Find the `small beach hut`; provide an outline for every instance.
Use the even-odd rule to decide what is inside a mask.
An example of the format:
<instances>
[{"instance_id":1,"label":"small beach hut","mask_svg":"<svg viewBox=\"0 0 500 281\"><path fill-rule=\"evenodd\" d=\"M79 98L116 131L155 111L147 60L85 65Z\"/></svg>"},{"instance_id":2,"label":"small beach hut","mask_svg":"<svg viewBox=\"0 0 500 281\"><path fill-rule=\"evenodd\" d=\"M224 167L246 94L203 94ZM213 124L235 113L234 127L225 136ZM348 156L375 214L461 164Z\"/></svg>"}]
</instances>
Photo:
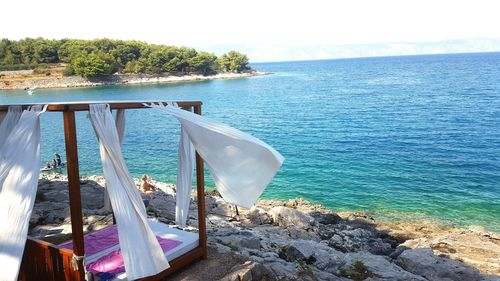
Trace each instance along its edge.
<instances>
[{"instance_id":1,"label":"small beach hut","mask_svg":"<svg viewBox=\"0 0 500 281\"><path fill-rule=\"evenodd\" d=\"M27 104L19 105L0 105L0 235L0 280L83 280L95 277L110 280L159 280L207 256L204 190L204 164L211 171L217 189L226 201L244 207L252 206L280 167L284 158L270 146L251 136L228 126L201 116L201 101L169 103L165 102L145 103L141 102L79 103L71 103L40 105ZM126 167L120 146L123 140L124 110L154 108L176 118L180 124L180 131L176 203L176 225L181 227L174 227L148 219L142 199ZM30 218L36 194L40 165L40 116L46 111L63 113L72 236L72 240L62 244L56 245L27 236ZM116 224L94 233L84 235L83 228L75 115L76 111L89 111L89 117L99 142L103 170ZM193 173L195 174L198 212L198 233L183 231L188 215ZM117 118L113 119L112 111L117 111Z\"/></svg>"}]
</instances>

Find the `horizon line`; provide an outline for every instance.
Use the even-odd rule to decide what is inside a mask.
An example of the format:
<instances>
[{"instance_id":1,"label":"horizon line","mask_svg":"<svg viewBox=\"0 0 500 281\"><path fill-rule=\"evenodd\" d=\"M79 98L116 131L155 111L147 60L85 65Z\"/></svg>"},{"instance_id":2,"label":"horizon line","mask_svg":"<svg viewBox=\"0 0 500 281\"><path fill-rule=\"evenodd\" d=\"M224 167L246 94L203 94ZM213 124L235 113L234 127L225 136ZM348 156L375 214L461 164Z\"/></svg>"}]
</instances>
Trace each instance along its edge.
<instances>
[{"instance_id":1,"label":"horizon line","mask_svg":"<svg viewBox=\"0 0 500 281\"><path fill-rule=\"evenodd\" d=\"M342 60L362 59L381 58L387 58L406 57L429 56L453 55L470 54L489 54L500 53L500 49L499 51L481 51L459 52L437 53L410 54L394 55L366 56L346 57L329 58L319 59L291 60L269 61L265 61L251 62L248 64L265 64L277 63L300 62L308 62L319 61Z\"/></svg>"}]
</instances>

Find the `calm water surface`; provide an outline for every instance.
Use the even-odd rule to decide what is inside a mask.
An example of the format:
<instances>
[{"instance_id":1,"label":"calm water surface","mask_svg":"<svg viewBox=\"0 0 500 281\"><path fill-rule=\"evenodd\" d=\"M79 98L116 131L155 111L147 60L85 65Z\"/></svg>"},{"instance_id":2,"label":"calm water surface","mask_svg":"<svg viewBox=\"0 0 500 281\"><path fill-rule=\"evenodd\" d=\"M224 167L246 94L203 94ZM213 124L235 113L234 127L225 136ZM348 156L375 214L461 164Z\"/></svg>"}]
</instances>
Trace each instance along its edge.
<instances>
[{"instance_id":1,"label":"calm water surface","mask_svg":"<svg viewBox=\"0 0 500 281\"><path fill-rule=\"evenodd\" d=\"M204 114L250 133L272 145L286 157L284 165L264 194L265 198L286 198L303 197L337 210L366 210L386 219L417 218L437 219L456 225L482 225L491 230L500 231L500 53L482 54L419 56L254 64L258 70L274 72L273 75L243 79L189 83L55 90L38 90L30 97L23 91L0 91L0 104L39 102L133 100L202 100ZM176 174L178 127L176 119L153 110L130 110L127 114L127 129L123 150L132 175L148 174L158 180L174 182ZM86 115L79 112L77 118L81 175L102 174L96 139ZM55 151L64 154L62 115L57 113L47 113L42 116L42 159L49 161Z\"/></svg>"}]
</instances>

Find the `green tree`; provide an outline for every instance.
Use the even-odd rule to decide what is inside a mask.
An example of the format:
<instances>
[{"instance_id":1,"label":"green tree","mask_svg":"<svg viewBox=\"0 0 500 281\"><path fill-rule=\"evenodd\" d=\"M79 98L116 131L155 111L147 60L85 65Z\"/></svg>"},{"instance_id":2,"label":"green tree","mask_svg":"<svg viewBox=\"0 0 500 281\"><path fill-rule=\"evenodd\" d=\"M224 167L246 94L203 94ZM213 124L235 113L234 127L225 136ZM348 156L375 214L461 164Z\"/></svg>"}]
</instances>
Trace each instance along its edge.
<instances>
[{"instance_id":1,"label":"green tree","mask_svg":"<svg viewBox=\"0 0 500 281\"><path fill-rule=\"evenodd\" d=\"M183 60L179 56L175 56L164 63L162 67L163 71L169 73L174 73L181 72L184 64Z\"/></svg>"},{"instance_id":2,"label":"green tree","mask_svg":"<svg viewBox=\"0 0 500 281\"><path fill-rule=\"evenodd\" d=\"M9 65L20 64L19 53L17 47L17 42L8 40L9 39L2 39L0 42L0 65Z\"/></svg>"},{"instance_id":3,"label":"green tree","mask_svg":"<svg viewBox=\"0 0 500 281\"><path fill-rule=\"evenodd\" d=\"M124 73L145 73L146 69L147 62L145 58L139 58L141 59L130 61L128 62L123 70Z\"/></svg>"},{"instance_id":4,"label":"green tree","mask_svg":"<svg viewBox=\"0 0 500 281\"><path fill-rule=\"evenodd\" d=\"M152 45L149 53L146 59L146 73L151 74L159 74L163 72L169 70L164 70L164 65L175 57L176 53L176 48L174 47L162 46Z\"/></svg>"},{"instance_id":5,"label":"green tree","mask_svg":"<svg viewBox=\"0 0 500 281\"><path fill-rule=\"evenodd\" d=\"M58 56L58 52L59 42L55 40L47 40L39 38L34 41L33 47L32 45L33 51L33 55L32 62L37 63L57 63L59 60Z\"/></svg>"},{"instance_id":6,"label":"green tree","mask_svg":"<svg viewBox=\"0 0 500 281\"><path fill-rule=\"evenodd\" d=\"M178 50L176 58L177 57L178 58L177 71L180 72L184 73L194 71L193 69L190 69L190 63L191 61L197 54L196 50L191 48L182 47Z\"/></svg>"},{"instance_id":7,"label":"green tree","mask_svg":"<svg viewBox=\"0 0 500 281\"><path fill-rule=\"evenodd\" d=\"M90 41L89 43L96 47L97 49L98 50L104 53L109 53L116 48L116 41L110 39L105 38L101 39L98 39Z\"/></svg>"},{"instance_id":8,"label":"green tree","mask_svg":"<svg viewBox=\"0 0 500 281\"><path fill-rule=\"evenodd\" d=\"M34 57L33 40L35 39L30 38L26 38L21 40L17 43L17 49L19 50L20 54L21 63L25 64L38 63Z\"/></svg>"},{"instance_id":9,"label":"green tree","mask_svg":"<svg viewBox=\"0 0 500 281\"><path fill-rule=\"evenodd\" d=\"M240 53L236 51L229 51L229 52L221 56L217 61L218 66L220 71L225 72L240 72L249 69L248 66L249 61L247 56L244 54Z\"/></svg>"},{"instance_id":10,"label":"green tree","mask_svg":"<svg viewBox=\"0 0 500 281\"><path fill-rule=\"evenodd\" d=\"M113 59L111 55L102 53L91 53L87 55L82 54L72 60L71 66L77 75L81 75L86 78L99 77L104 76L111 75L113 70Z\"/></svg>"},{"instance_id":11,"label":"green tree","mask_svg":"<svg viewBox=\"0 0 500 281\"><path fill-rule=\"evenodd\" d=\"M7 39L2 39L0 42L0 64L3 64L5 57L10 50L11 41Z\"/></svg>"},{"instance_id":12,"label":"green tree","mask_svg":"<svg viewBox=\"0 0 500 281\"><path fill-rule=\"evenodd\" d=\"M35 69L39 64L66 63L70 66L64 71L64 75L70 75L74 73L89 77L108 75L117 71L125 73L146 73L156 75L164 73L200 73L204 75L214 74L220 71L225 72L240 72L248 69L248 59L246 55L233 51L228 52L218 59L215 55L205 52L198 52L192 48L150 44L139 41L130 41L107 39L85 40L73 39L51 40L40 38L27 38L17 41L5 39L0 40L0 65L4 69Z\"/></svg>"},{"instance_id":13,"label":"green tree","mask_svg":"<svg viewBox=\"0 0 500 281\"><path fill-rule=\"evenodd\" d=\"M19 61L12 52L8 51L7 51L3 60L3 64L6 65L11 65L18 64L19 62Z\"/></svg>"},{"instance_id":14,"label":"green tree","mask_svg":"<svg viewBox=\"0 0 500 281\"><path fill-rule=\"evenodd\" d=\"M130 62L137 60L141 55L141 44L140 42L130 41L131 42L125 41L120 41L120 42L116 44L116 46L111 52L115 60L120 66L124 67Z\"/></svg>"},{"instance_id":15,"label":"green tree","mask_svg":"<svg viewBox=\"0 0 500 281\"><path fill-rule=\"evenodd\" d=\"M192 57L189 61L189 64L191 68L195 71L200 73L204 75L210 75L216 73L216 67L217 67L216 63L217 57L213 54L206 52L199 52L196 56Z\"/></svg>"},{"instance_id":16,"label":"green tree","mask_svg":"<svg viewBox=\"0 0 500 281\"><path fill-rule=\"evenodd\" d=\"M81 57L83 55L89 54L98 51L97 47L91 41L85 40L68 40L63 43L60 47L58 52L59 58L61 62L72 63L72 60L77 57Z\"/></svg>"}]
</instances>

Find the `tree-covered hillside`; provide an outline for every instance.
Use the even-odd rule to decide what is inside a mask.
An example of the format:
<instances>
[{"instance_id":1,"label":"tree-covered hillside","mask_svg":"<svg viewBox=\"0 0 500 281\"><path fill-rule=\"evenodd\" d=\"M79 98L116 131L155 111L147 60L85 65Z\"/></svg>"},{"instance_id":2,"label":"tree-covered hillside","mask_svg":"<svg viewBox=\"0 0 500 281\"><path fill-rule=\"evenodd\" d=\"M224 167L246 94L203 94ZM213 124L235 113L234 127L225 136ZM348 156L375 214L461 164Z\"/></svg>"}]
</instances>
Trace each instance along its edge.
<instances>
[{"instance_id":1,"label":"tree-covered hillside","mask_svg":"<svg viewBox=\"0 0 500 281\"><path fill-rule=\"evenodd\" d=\"M241 72L249 69L247 56L232 50L218 58L213 53L199 52L191 48L150 44L139 41L129 41L106 39L86 40L72 39L52 40L40 38L27 38L17 41L5 39L0 40L0 70L9 70L32 69L42 65L63 63L67 65L64 74L69 76L75 74L88 78L110 75L116 73L142 73L154 75L165 74L185 74L192 73L208 75L224 72Z\"/></svg>"}]
</instances>

